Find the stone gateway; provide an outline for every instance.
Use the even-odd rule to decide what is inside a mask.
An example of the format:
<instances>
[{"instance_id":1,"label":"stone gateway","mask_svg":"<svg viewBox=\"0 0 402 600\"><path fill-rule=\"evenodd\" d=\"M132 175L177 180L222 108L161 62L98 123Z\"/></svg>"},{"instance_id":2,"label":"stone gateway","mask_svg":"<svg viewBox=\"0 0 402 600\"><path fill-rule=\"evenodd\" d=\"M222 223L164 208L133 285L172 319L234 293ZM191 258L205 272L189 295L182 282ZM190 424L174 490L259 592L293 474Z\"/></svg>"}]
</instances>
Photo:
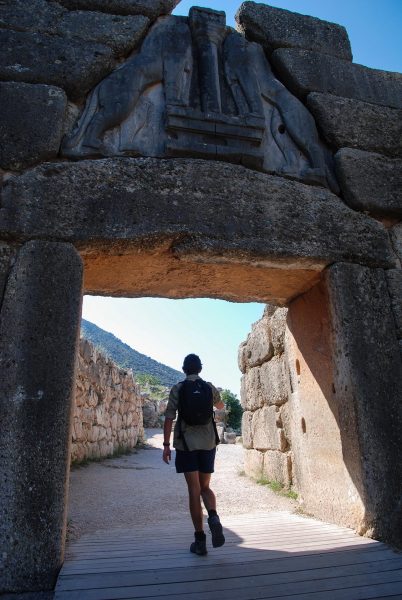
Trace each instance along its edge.
<instances>
[{"instance_id":1,"label":"stone gateway","mask_svg":"<svg viewBox=\"0 0 402 600\"><path fill-rule=\"evenodd\" d=\"M175 0L17 0L0 4L0 33L5 51L0 55L0 421L0 592L52 590L63 562L76 359L83 293L119 296L202 297L269 302L289 311L265 315L268 328L257 327L263 347L249 339L242 352L245 444L249 471L262 468L268 477L297 482L304 505L318 517L349 525L366 534L402 545L402 402L402 275L402 244L400 167L402 152L402 76L353 64L346 29L334 24L252 2L243 2L237 14L237 31L227 27L223 11L192 7L188 16L171 16ZM279 335L277 319L283 321L286 333Z\"/></svg>"}]
</instances>

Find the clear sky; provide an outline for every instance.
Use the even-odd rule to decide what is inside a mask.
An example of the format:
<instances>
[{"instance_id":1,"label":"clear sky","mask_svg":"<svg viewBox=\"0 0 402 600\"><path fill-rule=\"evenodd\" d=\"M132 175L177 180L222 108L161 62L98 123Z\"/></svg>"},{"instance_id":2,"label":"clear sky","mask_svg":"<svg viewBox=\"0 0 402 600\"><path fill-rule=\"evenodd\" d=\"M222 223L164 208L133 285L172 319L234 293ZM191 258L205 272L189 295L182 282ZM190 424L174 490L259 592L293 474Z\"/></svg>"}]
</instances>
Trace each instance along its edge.
<instances>
[{"instance_id":1,"label":"clear sky","mask_svg":"<svg viewBox=\"0 0 402 600\"><path fill-rule=\"evenodd\" d=\"M217 300L116 299L86 296L84 300L83 316L104 329L111 332L137 350L180 371L184 355L190 352L198 353L201 357L204 367L202 375L221 387L227 388L239 395L240 372L237 367L237 349L241 341L246 338L252 324L262 316L263 304L235 304ZM344 25L349 33L355 62L374 68L402 72L402 0L272 0L268 4ZM237 0L202 0L198 3L190 0L182 0L173 13L186 15L193 4L226 11L228 25L234 26L234 15L241 2Z\"/></svg>"}]
</instances>

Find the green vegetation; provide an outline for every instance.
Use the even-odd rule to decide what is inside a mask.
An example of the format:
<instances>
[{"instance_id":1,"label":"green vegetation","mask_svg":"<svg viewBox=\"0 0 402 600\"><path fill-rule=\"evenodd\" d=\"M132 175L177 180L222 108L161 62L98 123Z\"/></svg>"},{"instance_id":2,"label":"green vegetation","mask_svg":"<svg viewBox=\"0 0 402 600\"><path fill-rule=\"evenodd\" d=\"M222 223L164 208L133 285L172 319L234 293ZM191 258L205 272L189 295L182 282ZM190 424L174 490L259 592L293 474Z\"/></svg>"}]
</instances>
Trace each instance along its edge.
<instances>
[{"instance_id":1,"label":"green vegetation","mask_svg":"<svg viewBox=\"0 0 402 600\"><path fill-rule=\"evenodd\" d=\"M139 373L148 377L153 377L157 380L159 384L170 387L179 381L183 379L183 374L178 371L160 363L149 357L136 351L112 334L83 319L81 326L82 335L91 342L104 354L115 362L120 368L132 370L137 380Z\"/></svg>"},{"instance_id":2,"label":"green vegetation","mask_svg":"<svg viewBox=\"0 0 402 600\"><path fill-rule=\"evenodd\" d=\"M286 489L283 484L277 481L273 480L269 480L262 475L256 482L260 485L264 485L268 487L277 494L296 500L298 496L297 493L290 489L290 490Z\"/></svg>"},{"instance_id":3,"label":"green vegetation","mask_svg":"<svg viewBox=\"0 0 402 600\"><path fill-rule=\"evenodd\" d=\"M227 421L227 425L237 432L240 433L243 410L237 397L237 396L230 391L226 389L221 392L221 400L225 403L226 407L230 411L228 417Z\"/></svg>"}]
</instances>

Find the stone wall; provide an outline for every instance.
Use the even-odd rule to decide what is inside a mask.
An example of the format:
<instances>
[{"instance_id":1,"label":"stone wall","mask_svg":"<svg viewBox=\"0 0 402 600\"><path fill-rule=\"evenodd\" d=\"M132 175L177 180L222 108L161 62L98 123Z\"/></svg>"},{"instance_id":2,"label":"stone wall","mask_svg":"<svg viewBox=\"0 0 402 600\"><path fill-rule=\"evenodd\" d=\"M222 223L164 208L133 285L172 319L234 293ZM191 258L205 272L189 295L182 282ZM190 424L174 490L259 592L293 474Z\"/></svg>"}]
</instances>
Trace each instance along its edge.
<instances>
[{"instance_id":1,"label":"stone wall","mask_svg":"<svg viewBox=\"0 0 402 600\"><path fill-rule=\"evenodd\" d=\"M256 479L263 478L280 483L288 489L293 485L292 464L292 454L290 445L288 424L289 418L288 401L290 393L288 371L284 350L285 328L287 309L273 307L267 304L262 319L255 323L247 339L239 348L239 368L243 374L241 388L241 403L244 409L242 420L242 434L245 451L245 473Z\"/></svg>"},{"instance_id":2,"label":"stone wall","mask_svg":"<svg viewBox=\"0 0 402 600\"><path fill-rule=\"evenodd\" d=\"M96 349L94 345L87 340L81 338L79 348L74 415L73 420L71 460L79 462L85 459L110 456L114 453L135 447L138 442L144 439L142 408L142 399L139 387L134 380L132 372L121 369Z\"/></svg>"}]
</instances>

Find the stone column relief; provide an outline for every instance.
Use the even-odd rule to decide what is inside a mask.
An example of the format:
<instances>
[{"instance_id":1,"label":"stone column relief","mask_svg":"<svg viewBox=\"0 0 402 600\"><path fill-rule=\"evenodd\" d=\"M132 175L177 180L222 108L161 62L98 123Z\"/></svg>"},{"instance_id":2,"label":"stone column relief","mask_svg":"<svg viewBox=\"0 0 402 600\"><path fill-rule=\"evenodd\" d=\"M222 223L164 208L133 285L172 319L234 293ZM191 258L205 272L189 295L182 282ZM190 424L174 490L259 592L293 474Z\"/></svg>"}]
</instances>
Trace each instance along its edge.
<instances>
[{"instance_id":1,"label":"stone column relief","mask_svg":"<svg viewBox=\"0 0 402 600\"><path fill-rule=\"evenodd\" d=\"M275 77L261 45L246 40L243 36L226 26L225 13L205 8L192 7L188 18L172 16L159 18L151 28L140 50L97 85L89 96L84 110L74 130L63 141L63 154L70 158L109 156L195 157L228 161L310 183L327 186L337 193L339 189L332 168L332 156L320 141L313 117L301 102Z\"/></svg>"},{"instance_id":2,"label":"stone column relief","mask_svg":"<svg viewBox=\"0 0 402 600\"><path fill-rule=\"evenodd\" d=\"M81 309L82 285L82 261L71 244L42 241L30 241L22 246L8 276L0 316L0 419L1 423L0 448L0 504L2 511L0 522L1 554L0 591L52 590L63 560L66 520L67 488L70 454L71 423L75 377L75 364Z\"/></svg>"}]
</instances>

